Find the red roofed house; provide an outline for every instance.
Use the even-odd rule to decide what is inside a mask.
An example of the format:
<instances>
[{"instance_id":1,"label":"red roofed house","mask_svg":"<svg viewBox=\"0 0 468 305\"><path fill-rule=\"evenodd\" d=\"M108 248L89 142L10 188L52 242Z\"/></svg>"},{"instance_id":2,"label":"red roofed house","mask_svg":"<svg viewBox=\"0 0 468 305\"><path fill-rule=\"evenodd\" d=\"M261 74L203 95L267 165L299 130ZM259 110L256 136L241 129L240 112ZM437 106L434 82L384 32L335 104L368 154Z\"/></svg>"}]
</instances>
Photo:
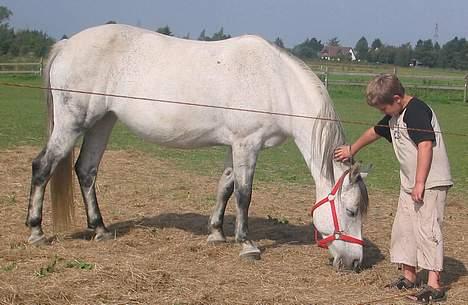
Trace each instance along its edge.
<instances>
[{"instance_id":1,"label":"red roofed house","mask_svg":"<svg viewBox=\"0 0 468 305\"><path fill-rule=\"evenodd\" d=\"M339 60L347 58L350 60L354 61L356 60L356 56L353 49L351 47L331 46L325 46L320 53L320 58L326 60L336 60L341 61Z\"/></svg>"}]
</instances>

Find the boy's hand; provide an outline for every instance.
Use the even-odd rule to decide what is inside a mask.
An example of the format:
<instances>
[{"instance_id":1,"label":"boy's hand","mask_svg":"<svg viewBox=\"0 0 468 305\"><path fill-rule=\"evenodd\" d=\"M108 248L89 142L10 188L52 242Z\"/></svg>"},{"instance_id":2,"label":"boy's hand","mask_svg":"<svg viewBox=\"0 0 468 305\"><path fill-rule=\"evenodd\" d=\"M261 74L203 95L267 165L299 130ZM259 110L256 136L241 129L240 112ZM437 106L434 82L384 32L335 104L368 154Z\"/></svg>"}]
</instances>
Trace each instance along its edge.
<instances>
[{"instance_id":1,"label":"boy's hand","mask_svg":"<svg viewBox=\"0 0 468 305\"><path fill-rule=\"evenodd\" d=\"M349 145L342 145L344 146L340 146L334 150L334 159L338 161L344 161L349 160L352 156L351 150L351 146Z\"/></svg>"},{"instance_id":2,"label":"boy's hand","mask_svg":"<svg viewBox=\"0 0 468 305\"><path fill-rule=\"evenodd\" d=\"M413 201L417 203L421 204L425 203L423 201L425 187L424 183L416 183L414 187L413 188L411 195Z\"/></svg>"}]
</instances>

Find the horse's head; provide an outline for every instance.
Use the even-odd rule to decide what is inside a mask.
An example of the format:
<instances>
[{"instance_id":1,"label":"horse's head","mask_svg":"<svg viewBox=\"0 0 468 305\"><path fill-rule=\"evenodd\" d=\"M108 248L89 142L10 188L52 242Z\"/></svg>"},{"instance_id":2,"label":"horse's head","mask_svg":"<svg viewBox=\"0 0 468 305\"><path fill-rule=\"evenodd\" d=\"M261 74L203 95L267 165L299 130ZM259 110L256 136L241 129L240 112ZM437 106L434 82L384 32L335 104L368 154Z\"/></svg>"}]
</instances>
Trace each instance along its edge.
<instances>
[{"instance_id":1,"label":"horse's head","mask_svg":"<svg viewBox=\"0 0 468 305\"><path fill-rule=\"evenodd\" d=\"M340 270L356 270L360 267L363 257L362 222L362 217L367 213L368 199L367 190L362 178L358 163L353 165L347 169L342 165L337 164L335 169L341 176L331 190L325 190L329 193L324 198L316 203L313 209L313 217L315 228L322 234L322 240L317 241L319 246L329 249L330 253L333 257L333 266Z\"/></svg>"}]
</instances>

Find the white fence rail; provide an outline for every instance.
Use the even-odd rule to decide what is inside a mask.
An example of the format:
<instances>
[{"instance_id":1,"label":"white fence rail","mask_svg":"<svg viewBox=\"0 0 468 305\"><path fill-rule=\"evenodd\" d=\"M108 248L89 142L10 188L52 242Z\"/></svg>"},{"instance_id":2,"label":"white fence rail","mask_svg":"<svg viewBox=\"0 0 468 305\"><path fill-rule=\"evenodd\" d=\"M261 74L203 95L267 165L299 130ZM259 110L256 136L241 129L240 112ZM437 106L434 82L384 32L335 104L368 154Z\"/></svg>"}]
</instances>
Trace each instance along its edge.
<instances>
[{"instance_id":1,"label":"white fence rail","mask_svg":"<svg viewBox=\"0 0 468 305\"><path fill-rule=\"evenodd\" d=\"M428 76L420 75L401 75L402 78L407 78L431 81L453 81L459 83L454 85L449 84L445 85L419 84L406 83L404 87L411 88L427 89L438 90L446 90L463 91L464 93L463 101L468 103L468 74L465 78L454 76L442 76L426 75ZM327 88L332 85L359 86L366 87L367 81L338 79L330 79L330 76L345 76L367 77L370 79L379 73L353 72L346 72L336 71L330 72L326 66L324 68L314 72L321 78ZM397 72L394 68L393 74Z\"/></svg>"},{"instance_id":2,"label":"white fence rail","mask_svg":"<svg viewBox=\"0 0 468 305\"><path fill-rule=\"evenodd\" d=\"M16 62L4 63L0 63L0 74L27 74L42 75L43 65L43 61L42 59L38 62Z\"/></svg>"}]
</instances>

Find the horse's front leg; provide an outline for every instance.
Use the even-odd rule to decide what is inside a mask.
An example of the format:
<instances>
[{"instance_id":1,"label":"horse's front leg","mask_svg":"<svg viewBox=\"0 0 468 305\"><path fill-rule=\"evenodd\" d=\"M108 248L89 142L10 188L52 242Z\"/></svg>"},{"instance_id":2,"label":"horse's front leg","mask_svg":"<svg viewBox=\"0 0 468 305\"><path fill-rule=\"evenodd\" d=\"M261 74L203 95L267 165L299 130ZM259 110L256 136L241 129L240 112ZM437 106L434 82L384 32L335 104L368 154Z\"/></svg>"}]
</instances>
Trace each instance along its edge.
<instances>
[{"instance_id":1,"label":"horse's front leg","mask_svg":"<svg viewBox=\"0 0 468 305\"><path fill-rule=\"evenodd\" d=\"M260 148L255 145L243 143L233 146L234 185L234 192L237 203L237 213L235 233L235 240L242 245L242 249L240 253L240 257L251 259L260 259L260 255L261 251L256 246L253 241L249 240L248 235L248 213L251 200L253 180L257 156Z\"/></svg>"},{"instance_id":2,"label":"horse's front leg","mask_svg":"<svg viewBox=\"0 0 468 305\"><path fill-rule=\"evenodd\" d=\"M226 242L226 238L223 229L224 218L226 206L234 190L234 179L232 157L232 150L229 146L227 153L225 161L224 170L222 175L219 181L218 186L216 200L216 205L211 216L209 220L208 226L209 234L207 241L210 243L219 243Z\"/></svg>"}]
</instances>

